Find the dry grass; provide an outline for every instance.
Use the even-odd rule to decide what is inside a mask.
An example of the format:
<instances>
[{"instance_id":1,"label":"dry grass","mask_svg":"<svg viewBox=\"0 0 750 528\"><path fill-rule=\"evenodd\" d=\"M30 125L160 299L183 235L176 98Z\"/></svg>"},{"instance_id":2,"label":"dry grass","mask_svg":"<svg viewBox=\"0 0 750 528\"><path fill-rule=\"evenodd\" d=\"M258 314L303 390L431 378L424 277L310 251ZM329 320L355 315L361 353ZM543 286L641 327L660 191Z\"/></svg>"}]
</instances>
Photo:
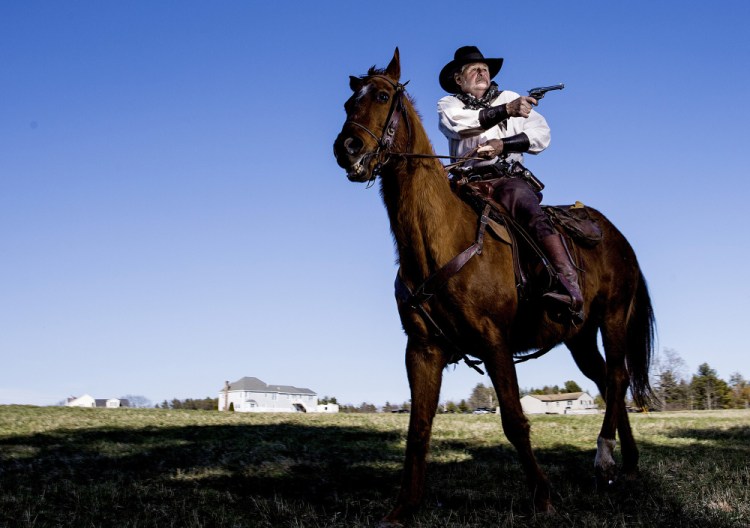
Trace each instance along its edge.
<instances>
[{"instance_id":1,"label":"dry grass","mask_svg":"<svg viewBox=\"0 0 750 528\"><path fill-rule=\"evenodd\" d=\"M97 527L336 527L371 526L386 513L398 489L408 415L334 415L236 414L199 411L72 409L0 406L0 527L92 526ZM538 457L555 488L556 516L534 516L515 453L503 435L496 416L448 415L436 417L426 502L410 524L417 527L520 526L644 526L750 527L750 411L632 414L633 427L641 450L641 479L602 494L593 487L593 457L600 416L532 417L532 439Z\"/></svg>"}]
</instances>

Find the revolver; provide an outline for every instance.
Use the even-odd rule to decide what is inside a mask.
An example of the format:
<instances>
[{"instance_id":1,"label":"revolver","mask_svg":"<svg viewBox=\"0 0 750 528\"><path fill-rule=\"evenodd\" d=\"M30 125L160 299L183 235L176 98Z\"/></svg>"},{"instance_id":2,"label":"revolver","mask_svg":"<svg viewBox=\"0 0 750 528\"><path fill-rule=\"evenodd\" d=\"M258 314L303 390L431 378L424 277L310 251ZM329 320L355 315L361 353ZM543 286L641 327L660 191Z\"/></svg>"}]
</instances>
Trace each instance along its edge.
<instances>
[{"instance_id":1,"label":"revolver","mask_svg":"<svg viewBox=\"0 0 750 528\"><path fill-rule=\"evenodd\" d=\"M537 101L543 98L545 94L549 91L556 90L563 90L564 86L563 82L555 85L545 87L541 87L533 88L528 91L528 95L536 99Z\"/></svg>"}]
</instances>

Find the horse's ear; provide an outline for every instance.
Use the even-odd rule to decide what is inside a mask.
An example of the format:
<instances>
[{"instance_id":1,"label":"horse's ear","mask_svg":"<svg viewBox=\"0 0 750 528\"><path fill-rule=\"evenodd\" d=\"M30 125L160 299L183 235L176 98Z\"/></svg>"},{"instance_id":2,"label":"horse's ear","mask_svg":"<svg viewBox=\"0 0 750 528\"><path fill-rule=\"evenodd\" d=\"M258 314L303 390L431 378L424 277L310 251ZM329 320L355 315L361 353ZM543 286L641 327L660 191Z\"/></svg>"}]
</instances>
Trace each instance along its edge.
<instances>
[{"instance_id":1,"label":"horse's ear","mask_svg":"<svg viewBox=\"0 0 750 528\"><path fill-rule=\"evenodd\" d=\"M352 76L350 76L350 82L349 84L352 91L355 92L359 90L362 84L362 79L358 77Z\"/></svg>"},{"instance_id":2,"label":"horse's ear","mask_svg":"<svg viewBox=\"0 0 750 528\"><path fill-rule=\"evenodd\" d=\"M398 82L400 79L400 63L399 50L396 46L393 57L391 61L386 69L385 73L391 78Z\"/></svg>"}]
</instances>

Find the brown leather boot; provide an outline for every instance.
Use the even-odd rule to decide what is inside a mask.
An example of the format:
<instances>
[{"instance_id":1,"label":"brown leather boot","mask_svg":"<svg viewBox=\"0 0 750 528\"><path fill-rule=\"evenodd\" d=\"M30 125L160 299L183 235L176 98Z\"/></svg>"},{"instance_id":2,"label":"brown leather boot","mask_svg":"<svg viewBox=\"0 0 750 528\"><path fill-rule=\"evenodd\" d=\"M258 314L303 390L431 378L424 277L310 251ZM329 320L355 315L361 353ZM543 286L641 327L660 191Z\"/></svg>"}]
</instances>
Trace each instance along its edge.
<instances>
[{"instance_id":1,"label":"brown leather boot","mask_svg":"<svg viewBox=\"0 0 750 528\"><path fill-rule=\"evenodd\" d=\"M571 259L561 235L556 234L545 237L541 240L542 246L558 274L559 286L558 291L551 291L543 294L543 298L552 301L556 304L561 304L570 310L570 314L575 325L582 322L584 317L583 308L583 297L578 282L578 277L576 269Z\"/></svg>"}]
</instances>

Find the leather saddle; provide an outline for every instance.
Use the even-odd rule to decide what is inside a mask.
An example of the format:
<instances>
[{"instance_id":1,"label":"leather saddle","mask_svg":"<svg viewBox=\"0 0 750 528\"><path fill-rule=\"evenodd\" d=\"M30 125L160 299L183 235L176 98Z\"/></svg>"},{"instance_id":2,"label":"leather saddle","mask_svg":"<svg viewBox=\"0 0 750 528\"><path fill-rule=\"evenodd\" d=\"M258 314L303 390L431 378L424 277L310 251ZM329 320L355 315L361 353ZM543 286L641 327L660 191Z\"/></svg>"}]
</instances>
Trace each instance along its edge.
<instances>
[{"instance_id":1,"label":"leather saddle","mask_svg":"<svg viewBox=\"0 0 750 528\"><path fill-rule=\"evenodd\" d=\"M536 297L553 286L557 273L537 241L522 226L515 222L503 206L493 200L492 196L497 178L483 179L453 178L450 183L454 192L480 215L486 206L490 205L488 229L498 239L512 246L514 268L518 291L522 298ZM602 232L595 219L591 216L587 207L580 202L571 205L541 206L556 230L575 244L568 244L575 263L576 259L575 246L594 247L602 241Z\"/></svg>"}]
</instances>

